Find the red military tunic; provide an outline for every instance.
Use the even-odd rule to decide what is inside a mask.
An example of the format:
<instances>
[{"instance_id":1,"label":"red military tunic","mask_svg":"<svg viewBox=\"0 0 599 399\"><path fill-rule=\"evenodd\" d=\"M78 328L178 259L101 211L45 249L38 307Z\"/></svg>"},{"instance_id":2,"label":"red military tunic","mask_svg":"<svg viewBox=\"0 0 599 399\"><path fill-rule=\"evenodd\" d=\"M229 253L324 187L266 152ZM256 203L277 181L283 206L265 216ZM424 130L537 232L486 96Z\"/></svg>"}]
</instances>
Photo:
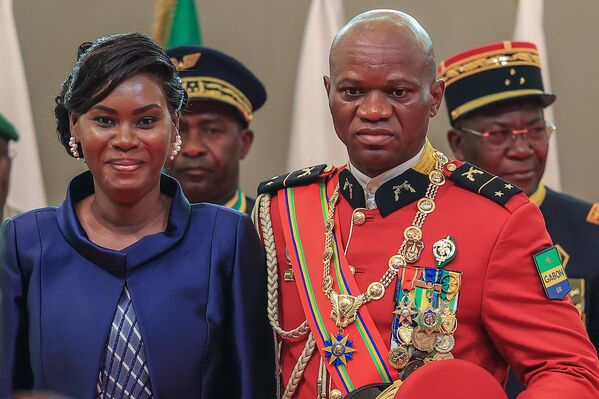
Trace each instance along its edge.
<instances>
[{"instance_id":1,"label":"red military tunic","mask_svg":"<svg viewBox=\"0 0 599 399\"><path fill-rule=\"evenodd\" d=\"M525 399L578 398L599 398L599 365L596 351L589 341L577 311L568 300L551 300L547 298L533 261L533 253L552 244L539 210L522 192L513 196L503 206L448 179L435 198L436 208L427 218L422 228L424 249L415 266L436 267L431 244L452 234L457 248L457 257L445 268L463 273L457 312L458 327L454 335L456 343L452 352L455 358L469 361L485 368L503 385L509 364L529 387L519 398ZM414 201L382 217L379 209L353 208L345 196L340 195L336 210L340 221L334 230L340 235L348 262L355 268L355 279L363 293L370 283L379 280L387 268L389 258L396 253L403 239L403 231L412 221L417 210ZM295 281L285 281L285 272L289 267L282 224L279 216L280 198L273 194L270 208L279 268L279 319L283 330L293 329L306 320ZM382 299L364 304L370 314L385 343L389 345L394 304L393 291L395 280ZM294 398L316 398L320 355L317 350L309 361ZM296 342L283 341L281 356L283 386L287 383L305 344L305 338ZM339 180L340 168L321 175L320 179L328 179L327 191L330 196ZM304 244L324 247L322 235L302 239ZM367 217L362 224L353 223L353 213L360 211ZM444 173L448 177L460 162L454 161L445 166ZM321 212L321 203L314 203L314 212ZM328 317L331 307L322 310L323 317ZM348 370L359 360L350 360L347 365ZM321 281L322 273L310 277ZM379 349L386 354L388 347Z\"/></svg>"}]
</instances>

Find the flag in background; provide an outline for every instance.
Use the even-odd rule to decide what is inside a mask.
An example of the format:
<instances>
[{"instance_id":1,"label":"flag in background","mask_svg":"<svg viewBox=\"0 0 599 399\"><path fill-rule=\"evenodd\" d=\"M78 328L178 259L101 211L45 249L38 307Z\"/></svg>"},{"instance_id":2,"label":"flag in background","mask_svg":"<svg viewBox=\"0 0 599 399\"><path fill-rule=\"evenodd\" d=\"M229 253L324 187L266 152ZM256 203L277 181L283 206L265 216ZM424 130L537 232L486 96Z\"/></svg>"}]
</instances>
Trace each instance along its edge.
<instances>
[{"instance_id":1,"label":"flag in background","mask_svg":"<svg viewBox=\"0 0 599 399\"><path fill-rule=\"evenodd\" d=\"M158 0L156 7L155 20L152 33L155 39L165 48L171 48L184 45L201 45L202 41L201 32L195 6L195 0Z\"/></svg>"},{"instance_id":2,"label":"flag in background","mask_svg":"<svg viewBox=\"0 0 599 399\"><path fill-rule=\"evenodd\" d=\"M12 163L9 191L7 201L7 205L20 211L24 211L45 206L47 205L32 115L26 78L13 15L12 0L0 0L0 55L0 71L0 112L15 128L20 136L19 142L11 142L11 150L17 154Z\"/></svg>"},{"instance_id":3,"label":"flag in background","mask_svg":"<svg viewBox=\"0 0 599 399\"><path fill-rule=\"evenodd\" d=\"M551 88L549 74L549 67L543 26L544 0L518 0L516 18L513 36L513 40L523 41L527 41L535 43L541 58L541 67L544 88L547 92L551 92ZM543 183L555 190L561 190L561 184L557 143L556 134L551 139L549 145L549 150L543 179ZM553 123L554 119L553 109L552 106L545 108L545 119Z\"/></svg>"},{"instance_id":4,"label":"flag in background","mask_svg":"<svg viewBox=\"0 0 599 399\"><path fill-rule=\"evenodd\" d=\"M328 55L331 43L337 31L342 27L344 20L344 12L341 0L312 0L305 28L297 74L288 161L289 171L312 165L324 163L339 165L347 162L347 154L345 148L335 134L329 110L328 101L323 82L323 75L328 74Z\"/></svg>"}]
</instances>

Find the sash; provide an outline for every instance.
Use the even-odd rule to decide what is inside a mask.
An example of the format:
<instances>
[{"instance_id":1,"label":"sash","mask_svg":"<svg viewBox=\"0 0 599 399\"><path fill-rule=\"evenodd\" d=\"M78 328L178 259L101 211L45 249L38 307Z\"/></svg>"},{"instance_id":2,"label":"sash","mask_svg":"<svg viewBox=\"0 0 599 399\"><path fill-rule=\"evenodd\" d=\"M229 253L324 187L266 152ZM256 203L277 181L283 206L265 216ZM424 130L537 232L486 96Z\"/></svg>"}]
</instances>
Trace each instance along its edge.
<instances>
[{"instance_id":1,"label":"sash","mask_svg":"<svg viewBox=\"0 0 599 399\"><path fill-rule=\"evenodd\" d=\"M279 207L283 230L303 309L322 358L326 359L324 347L330 345L330 339L336 335L338 328L330 316L332 304L322 291L324 242L325 230L324 222L328 214L328 195L326 189L326 182L322 181L318 184L287 188L278 192ZM398 378L398 373L386 363L388 349L364 304L359 310L356 321L344 328L344 335L349 335L350 345L356 350L346 364L337 364L325 361L326 367L337 388L341 390L344 396L358 387L377 382L389 383ZM342 294L358 295L360 291L348 265L339 236L335 232L333 243L334 254L331 269L335 283L334 287ZM336 225L340 224L336 213Z\"/></svg>"}]
</instances>

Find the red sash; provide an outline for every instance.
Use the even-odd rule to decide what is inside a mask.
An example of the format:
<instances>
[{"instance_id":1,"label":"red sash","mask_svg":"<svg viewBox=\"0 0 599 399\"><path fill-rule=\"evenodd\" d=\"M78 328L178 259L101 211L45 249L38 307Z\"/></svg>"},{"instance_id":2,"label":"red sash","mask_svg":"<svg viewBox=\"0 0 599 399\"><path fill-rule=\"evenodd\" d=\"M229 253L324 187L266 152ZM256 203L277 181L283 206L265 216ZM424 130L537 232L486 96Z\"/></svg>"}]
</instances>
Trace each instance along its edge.
<instances>
[{"instance_id":1,"label":"red sash","mask_svg":"<svg viewBox=\"0 0 599 399\"><path fill-rule=\"evenodd\" d=\"M312 184L305 186L287 188L278 192L279 209L285 238L303 308L318 348L337 389L341 390L344 395L363 385L379 382L391 382L398 378L397 371L388 365L387 360L389 350L374 323L365 305L360 308L355 322L345 327L344 332L352 342L351 346L356 350L346 364L335 365L326 358L324 348L330 345L330 339L337 334L338 328L330 316L332 305L321 289L323 277L323 261L325 230L324 223L328 213L328 198L325 182L321 180L321 184ZM359 295L361 292L351 272L344 254L340 236L337 232L334 236L334 262L331 266L331 274L335 280L334 288L339 294ZM334 221L339 227L338 212Z\"/></svg>"}]
</instances>

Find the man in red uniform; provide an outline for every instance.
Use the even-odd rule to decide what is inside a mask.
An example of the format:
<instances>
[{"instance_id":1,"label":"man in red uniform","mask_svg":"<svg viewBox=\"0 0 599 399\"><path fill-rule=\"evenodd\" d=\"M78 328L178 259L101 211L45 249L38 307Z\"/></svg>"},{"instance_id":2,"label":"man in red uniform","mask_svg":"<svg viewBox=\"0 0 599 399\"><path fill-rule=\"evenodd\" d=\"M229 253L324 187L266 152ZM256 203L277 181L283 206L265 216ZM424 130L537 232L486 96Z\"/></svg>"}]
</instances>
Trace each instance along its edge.
<instances>
[{"instance_id":1,"label":"man in red uniform","mask_svg":"<svg viewBox=\"0 0 599 399\"><path fill-rule=\"evenodd\" d=\"M586 323L589 336L595 347L599 347L599 262L595 254L595 248L599 240L599 203L592 204L569 195L546 188L542 181L549 148L549 139L556 128L544 116L543 109L553 103L556 97L543 89L540 58L535 45L529 42L504 41L466 50L450 57L439 64L439 76L447 80L445 97L451 129L447 133L449 143L457 159L470 162L519 186L540 209L544 217L547 229L563 260L563 265L572 286L570 297ZM524 387L512 375L506 386L511 398L515 398ZM488 64L487 60L497 58L517 60L517 66L512 62ZM464 68L469 69L467 74L455 73Z\"/></svg>"},{"instance_id":2,"label":"man in red uniform","mask_svg":"<svg viewBox=\"0 0 599 399\"><path fill-rule=\"evenodd\" d=\"M261 183L254 218L265 245L269 271L269 318L280 346L277 355L284 398L340 398L366 385L406 379L411 372L428 362L456 358L481 366L503 384L509 364L529 386L521 398L595 398L599 393L599 363L575 308L566 297L569 286L557 254L547 234L538 208L515 186L472 165L448 159L432 147L426 138L429 119L437 114L446 84L436 78L432 43L425 29L409 15L393 10L373 10L355 17L335 36L330 55L330 76L324 79L336 132L348 150L349 164L338 168L321 165L278 176Z\"/></svg>"}]
</instances>

